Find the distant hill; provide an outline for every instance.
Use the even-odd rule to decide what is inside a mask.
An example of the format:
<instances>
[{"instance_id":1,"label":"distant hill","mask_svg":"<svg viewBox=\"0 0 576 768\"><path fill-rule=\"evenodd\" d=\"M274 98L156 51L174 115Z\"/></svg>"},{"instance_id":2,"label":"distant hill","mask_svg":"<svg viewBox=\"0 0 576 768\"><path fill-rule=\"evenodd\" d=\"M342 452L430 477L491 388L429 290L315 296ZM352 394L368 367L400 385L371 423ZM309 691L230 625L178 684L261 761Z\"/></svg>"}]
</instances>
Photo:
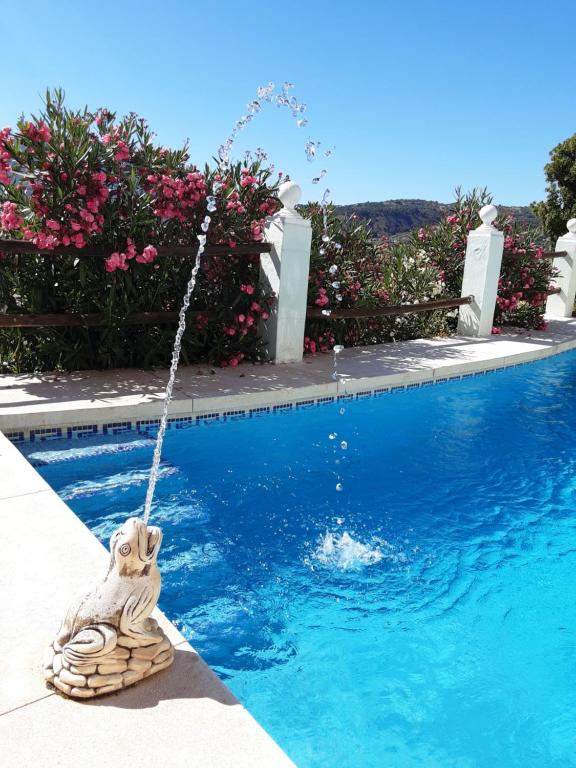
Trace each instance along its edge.
<instances>
[{"instance_id":1,"label":"distant hill","mask_svg":"<svg viewBox=\"0 0 576 768\"><path fill-rule=\"evenodd\" d=\"M387 235L393 237L400 237L412 230L437 223L451 211L451 205L434 201L415 199L401 199L379 202L367 202L341 206L335 206L336 213L346 215L354 215L363 220L370 220L375 234L379 236ZM498 206L499 212L503 214L512 214L517 221L524 226L536 226L538 222L534 214L528 206Z\"/></svg>"}]
</instances>

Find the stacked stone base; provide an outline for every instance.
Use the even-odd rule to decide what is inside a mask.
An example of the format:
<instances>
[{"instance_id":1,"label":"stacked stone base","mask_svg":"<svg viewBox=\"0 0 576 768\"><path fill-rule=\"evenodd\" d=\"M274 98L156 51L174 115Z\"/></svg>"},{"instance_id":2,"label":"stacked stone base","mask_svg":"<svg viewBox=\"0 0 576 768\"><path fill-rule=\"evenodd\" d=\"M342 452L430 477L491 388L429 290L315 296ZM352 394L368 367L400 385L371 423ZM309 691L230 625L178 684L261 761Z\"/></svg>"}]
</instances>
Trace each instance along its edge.
<instances>
[{"instance_id":1,"label":"stacked stone base","mask_svg":"<svg viewBox=\"0 0 576 768\"><path fill-rule=\"evenodd\" d=\"M136 640L126 636L118 635L116 647L104 657L93 662L88 661L72 664L65 658L65 653L55 644L48 649L44 666L44 672L47 682L66 695L75 698L90 698L120 690L156 673L170 666L174 657L174 649L169 639L162 633L160 640L152 645L140 646Z\"/></svg>"}]
</instances>

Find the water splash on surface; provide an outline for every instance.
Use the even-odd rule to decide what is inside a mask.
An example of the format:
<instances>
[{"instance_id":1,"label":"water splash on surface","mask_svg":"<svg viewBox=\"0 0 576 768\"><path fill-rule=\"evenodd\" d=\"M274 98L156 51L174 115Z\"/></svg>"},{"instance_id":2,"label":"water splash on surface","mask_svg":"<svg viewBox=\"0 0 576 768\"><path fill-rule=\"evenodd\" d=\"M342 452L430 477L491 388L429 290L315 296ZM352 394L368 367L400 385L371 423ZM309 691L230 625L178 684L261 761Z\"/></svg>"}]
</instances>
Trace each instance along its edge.
<instances>
[{"instance_id":1,"label":"water splash on surface","mask_svg":"<svg viewBox=\"0 0 576 768\"><path fill-rule=\"evenodd\" d=\"M381 561L384 556L378 547L372 547L355 539L347 532L342 533L341 535L327 532L322 539L319 545L312 555L312 559L328 567L338 570L357 570L365 566L373 565Z\"/></svg>"}]
</instances>

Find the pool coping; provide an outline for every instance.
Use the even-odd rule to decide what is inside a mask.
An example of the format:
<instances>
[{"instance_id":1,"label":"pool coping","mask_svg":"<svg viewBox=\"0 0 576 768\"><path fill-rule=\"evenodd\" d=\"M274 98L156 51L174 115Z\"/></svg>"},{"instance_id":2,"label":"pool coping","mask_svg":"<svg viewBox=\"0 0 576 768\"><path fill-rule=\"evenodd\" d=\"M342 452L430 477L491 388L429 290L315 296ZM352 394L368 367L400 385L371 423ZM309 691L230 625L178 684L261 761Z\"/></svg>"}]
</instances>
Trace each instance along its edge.
<instances>
[{"instance_id":1,"label":"pool coping","mask_svg":"<svg viewBox=\"0 0 576 768\"><path fill-rule=\"evenodd\" d=\"M45 687L42 664L45 649L52 640L68 604L82 585L90 583L107 568L109 553L9 440L0 433L0 522L2 526L4 560L0 575L0 593L11 598L3 601L3 630L0 634L0 742L3 746L3 764L7 767L50 763L65 766L115 764L118 760L141 765L181 766L194 764L224 768L288 768L295 765L220 680L158 608L154 615L176 648L174 666L127 689L90 702L74 702ZM138 734L138 738L125 738L128 733Z\"/></svg>"},{"instance_id":2,"label":"pool coping","mask_svg":"<svg viewBox=\"0 0 576 768\"><path fill-rule=\"evenodd\" d=\"M197 366L181 367L169 413L168 428L199 426L215 420L234 420L312 407L344 399L379 396L495 371L543 358L576 348L576 318L550 319L547 331L509 333L487 339L472 339L456 336L439 339L425 339L344 350L339 359L339 378L334 382L332 356L324 355L295 364L256 366L218 370ZM12 442L41 441L134 431L147 434L159 424L167 371L116 370L107 372L87 372L30 376L0 376L0 429ZM49 392L47 397L40 396L40 391Z\"/></svg>"}]
</instances>

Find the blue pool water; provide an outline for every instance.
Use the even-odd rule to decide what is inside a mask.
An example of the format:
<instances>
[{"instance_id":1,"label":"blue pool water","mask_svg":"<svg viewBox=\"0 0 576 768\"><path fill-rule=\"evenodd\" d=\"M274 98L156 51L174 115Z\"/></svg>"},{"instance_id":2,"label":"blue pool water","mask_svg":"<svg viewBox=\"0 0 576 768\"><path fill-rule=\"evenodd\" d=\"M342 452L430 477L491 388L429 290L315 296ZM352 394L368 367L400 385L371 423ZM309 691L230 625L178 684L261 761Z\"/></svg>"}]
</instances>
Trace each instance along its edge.
<instances>
[{"instance_id":1,"label":"blue pool water","mask_svg":"<svg viewBox=\"0 0 576 768\"><path fill-rule=\"evenodd\" d=\"M565 768L576 765L576 534L576 354L571 354L485 376L383 396L168 432L152 522L163 526L161 607L300 768L516 768ZM104 542L126 516L141 514L153 444L147 437L127 433L116 437L30 445L23 449L57 491Z\"/></svg>"}]
</instances>

